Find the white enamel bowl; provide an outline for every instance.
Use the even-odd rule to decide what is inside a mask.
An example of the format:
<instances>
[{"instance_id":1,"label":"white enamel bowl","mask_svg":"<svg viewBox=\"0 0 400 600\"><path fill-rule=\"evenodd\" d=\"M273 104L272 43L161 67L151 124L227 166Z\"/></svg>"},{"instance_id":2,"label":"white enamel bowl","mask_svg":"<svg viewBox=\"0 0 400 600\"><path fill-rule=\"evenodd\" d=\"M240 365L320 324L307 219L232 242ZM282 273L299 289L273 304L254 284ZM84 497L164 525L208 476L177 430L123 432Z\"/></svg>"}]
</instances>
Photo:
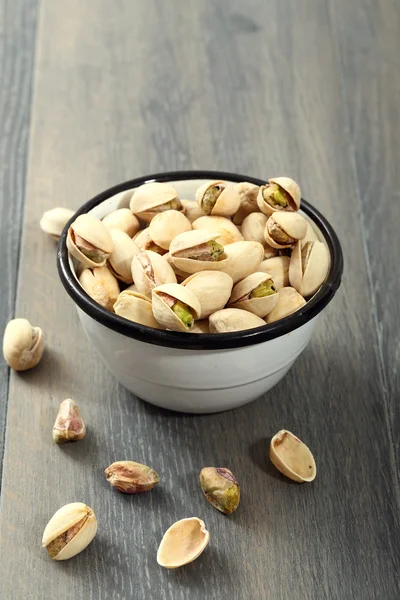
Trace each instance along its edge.
<instances>
[{"instance_id":1,"label":"white enamel bowl","mask_svg":"<svg viewBox=\"0 0 400 600\"><path fill-rule=\"evenodd\" d=\"M106 310L93 301L80 286L76 277L74 264L68 254L66 246L67 225L60 239L57 259L60 278L66 290L76 304L81 323L87 335L106 366L120 383L141 398L155 405L176 411L199 413L209 413L231 409L252 401L272 388L288 371L310 340L320 313L333 297L340 284L343 267L342 253L339 241L333 229L320 213L303 200L302 212L312 223L320 238L328 247L331 259L330 271L326 281L312 299L300 310L287 318L257 329L220 335L179 333L152 329L124 319ZM264 181L245 176L222 172L191 171L159 174L128 181L102 193L82 206L71 221L80 214L88 212L99 218L118 208L128 206L133 188L150 181L169 181L175 186L180 197L188 199L194 198L195 191L205 180L248 181L261 186Z\"/></svg>"}]
</instances>

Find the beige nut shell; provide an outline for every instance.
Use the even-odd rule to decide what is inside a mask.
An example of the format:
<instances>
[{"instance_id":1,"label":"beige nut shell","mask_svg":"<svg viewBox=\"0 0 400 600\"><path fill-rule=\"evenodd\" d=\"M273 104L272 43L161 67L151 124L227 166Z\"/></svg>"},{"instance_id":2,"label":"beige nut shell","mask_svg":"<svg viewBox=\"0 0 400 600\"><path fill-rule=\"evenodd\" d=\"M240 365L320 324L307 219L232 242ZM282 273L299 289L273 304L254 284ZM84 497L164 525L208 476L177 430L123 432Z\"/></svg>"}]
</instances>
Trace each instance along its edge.
<instances>
[{"instance_id":1,"label":"beige nut shell","mask_svg":"<svg viewBox=\"0 0 400 600\"><path fill-rule=\"evenodd\" d=\"M171 243L169 252L171 261L175 268L184 273L191 274L204 270L223 270L226 263L226 258L223 254L222 260L216 261L206 261L174 256L176 253L202 244L212 240L220 243L217 232L209 231L202 229L198 229L183 233L177 236Z\"/></svg>"},{"instance_id":2,"label":"beige nut shell","mask_svg":"<svg viewBox=\"0 0 400 600\"><path fill-rule=\"evenodd\" d=\"M190 333L203 334L209 334L210 332L209 327L209 323L208 319L204 319L196 321L194 325L190 331Z\"/></svg>"},{"instance_id":3,"label":"beige nut shell","mask_svg":"<svg viewBox=\"0 0 400 600\"><path fill-rule=\"evenodd\" d=\"M17 318L10 321L7 325L4 333L3 342L3 355L8 365L13 369L17 371L23 371L32 368L38 364L42 357L44 349L44 338L42 330L38 327L33 327L27 319ZM35 335L37 339L34 343Z\"/></svg>"},{"instance_id":4,"label":"beige nut shell","mask_svg":"<svg viewBox=\"0 0 400 600\"><path fill-rule=\"evenodd\" d=\"M40 228L46 233L55 239L58 240L67 222L71 219L74 214L74 211L61 207L56 207L44 212L40 220Z\"/></svg>"},{"instance_id":5,"label":"beige nut shell","mask_svg":"<svg viewBox=\"0 0 400 600\"><path fill-rule=\"evenodd\" d=\"M195 560L204 550L209 542L210 535L206 529L205 524L201 519L194 517L182 519L173 524L165 533L159 546L157 554L157 561L160 566L171 569L178 568Z\"/></svg>"},{"instance_id":6,"label":"beige nut shell","mask_svg":"<svg viewBox=\"0 0 400 600\"><path fill-rule=\"evenodd\" d=\"M303 248L305 244L310 241L320 241L317 233L314 229L311 223L306 218L307 225L307 229L306 234L302 240L301 241L301 245Z\"/></svg>"},{"instance_id":7,"label":"beige nut shell","mask_svg":"<svg viewBox=\"0 0 400 600\"><path fill-rule=\"evenodd\" d=\"M304 273L302 263L302 252L301 241L298 241L291 254L289 270L289 278L291 286L295 288L303 297L309 297L317 291L324 281L329 271L329 253L327 248L324 243L318 241L310 242L311 246L310 254Z\"/></svg>"},{"instance_id":8,"label":"beige nut shell","mask_svg":"<svg viewBox=\"0 0 400 600\"><path fill-rule=\"evenodd\" d=\"M203 216L192 223L193 230L203 229L210 231L215 231L218 235L218 242L224 246L239 241L243 241L243 236L238 229L232 222L231 220L225 217L215 216Z\"/></svg>"},{"instance_id":9,"label":"beige nut shell","mask_svg":"<svg viewBox=\"0 0 400 600\"><path fill-rule=\"evenodd\" d=\"M237 185L237 189L239 193L241 201L240 205L237 211L233 217L233 221L235 225L241 225L246 216L251 213L259 210L257 203L257 197L259 189L259 186L252 184L248 182L242 182Z\"/></svg>"},{"instance_id":10,"label":"beige nut shell","mask_svg":"<svg viewBox=\"0 0 400 600\"><path fill-rule=\"evenodd\" d=\"M107 257L103 261L97 262L93 261L87 257L79 250L74 241L72 236L73 232L95 247L100 249L105 254L111 254L113 247L112 239L109 231L102 222L91 214L83 214L78 216L69 228L67 238L67 247L71 255L75 257L79 262L88 267L97 267L102 266L106 263Z\"/></svg>"},{"instance_id":11,"label":"beige nut shell","mask_svg":"<svg viewBox=\"0 0 400 600\"><path fill-rule=\"evenodd\" d=\"M181 199L181 203L184 209L184 213L188 220L192 223L200 217L204 216L204 212L202 210L194 200Z\"/></svg>"},{"instance_id":12,"label":"beige nut shell","mask_svg":"<svg viewBox=\"0 0 400 600\"><path fill-rule=\"evenodd\" d=\"M294 243L281 243L274 240L271 236L269 231L272 224L274 223L290 237L296 240L304 238L307 231L307 223L304 217L298 213L290 212L274 212L272 216L269 217L265 227L264 237L266 241L271 247L280 249L292 247Z\"/></svg>"},{"instance_id":13,"label":"beige nut shell","mask_svg":"<svg viewBox=\"0 0 400 600\"><path fill-rule=\"evenodd\" d=\"M286 177L276 177L268 179L270 184L276 184L283 188L288 193L291 198L290 206L285 208L274 207L266 202L263 197L263 191L267 186L265 185L260 187L257 199L257 203L260 211L269 216L276 212L282 211L283 212L290 212L299 210L301 202L301 191L299 185L293 179Z\"/></svg>"},{"instance_id":14,"label":"beige nut shell","mask_svg":"<svg viewBox=\"0 0 400 600\"><path fill-rule=\"evenodd\" d=\"M235 283L246 277L257 270L263 259L264 255L264 248L260 243L252 241L245 241L241 242L236 242L225 247L226 263L222 270L230 275Z\"/></svg>"},{"instance_id":15,"label":"beige nut shell","mask_svg":"<svg viewBox=\"0 0 400 600\"><path fill-rule=\"evenodd\" d=\"M183 281L181 285L192 291L199 301L201 306L200 319L204 319L214 312L223 308L228 301L233 287L233 280L229 275L223 272L215 271L200 271L190 276Z\"/></svg>"},{"instance_id":16,"label":"beige nut shell","mask_svg":"<svg viewBox=\"0 0 400 600\"><path fill-rule=\"evenodd\" d=\"M289 280L289 276L290 256L274 256L274 257L263 260L260 265L258 270L264 272L269 273L274 281L274 285L277 290L281 289L283 287L287 287L290 285Z\"/></svg>"},{"instance_id":17,"label":"beige nut shell","mask_svg":"<svg viewBox=\"0 0 400 600\"><path fill-rule=\"evenodd\" d=\"M234 215L237 211L240 205L241 199L239 191L236 184L228 183L221 180L206 182L197 189L195 196L196 201L201 208L202 204L203 198L209 188L215 186L222 186L224 188L217 199L215 204L211 211L210 215L216 215L224 217L228 217Z\"/></svg>"},{"instance_id":18,"label":"beige nut shell","mask_svg":"<svg viewBox=\"0 0 400 600\"><path fill-rule=\"evenodd\" d=\"M160 295L160 292L167 294L187 305L191 309L194 314L194 319L199 319L201 311L201 306L199 301L192 291L181 285L174 283L168 283L156 287L152 291L152 304L153 314L158 323L167 329L175 331L190 331L173 311L164 301Z\"/></svg>"},{"instance_id":19,"label":"beige nut shell","mask_svg":"<svg viewBox=\"0 0 400 600\"><path fill-rule=\"evenodd\" d=\"M59 536L78 523L86 516L89 516L82 527L66 546L53 558L58 561L68 559L79 553L87 547L96 535L97 529L97 519L92 509L85 504L80 502L74 502L66 505L59 509L50 520L44 531L42 539L42 546L46 547Z\"/></svg>"},{"instance_id":20,"label":"beige nut shell","mask_svg":"<svg viewBox=\"0 0 400 600\"><path fill-rule=\"evenodd\" d=\"M108 268L107 266L90 269L84 268L79 276L79 282L88 295L99 304L105 308L111 311L114 304L120 292L118 281Z\"/></svg>"},{"instance_id":21,"label":"beige nut shell","mask_svg":"<svg viewBox=\"0 0 400 600\"><path fill-rule=\"evenodd\" d=\"M263 318L275 307L278 300L278 293L263 297L246 299L241 301L240 299L252 292L256 287L265 281L272 278L269 273L261 272L256 272L251 274L236 284L232 291L232 293L228 307L246 310L256 315L261 318Z\"/></svg>"},{"instance_id":22,"label":"beige nut shell","mask_svg":"<svg viewBox=\"0 0 400 600\"><path fill-rule=\"evenodd\" d=\"M159 329L162 327L155 319L153 315L151 300L142 294L127 289L120 293L114 305L114 310L116 314L129 320L153 328Z\"/></svg>"},{"instance_id":23,"label":"beige nut shell","mask_svg":"<svg viewBox=\"0 0 400 600\"><path fill-rule=\"evenodd\" d=\"M152 289L157 286L167 283L177 283L176 276L171 266L165 258L157 253L149 250L147 250L137 255L133 258L131 266L132 276L138 291L149 298L151 298ZM152 267L154 275L155 283L150 279L146 273L140 261L141 256L146 255Z\"/></svg>"},{"instance_id":24,"label":"beige nut shell","mask_svg":"<svg viewBox=\"0 0 400 600\"><path fill-rule=\"evenodd\" d=\"M268 217L262 213L258 212L251 212L243 221L241 230L244 240L249 241L256 241L260 243L264 246L266 245L264 234L266 224Z\"/></svg>"},{"instance_id":25,"label":"beige nut shell","mask_svg":"<svg viewBox=\"0 0 400 600\"><path fill-rule=\"evenodd\" d=\"M154 216L149 225L149 232L150 236L155 243L163 249L168 250L173 239L178 235L192 229L191 223L183 213L175 210L168 210Z\"/></svg>"},{"instance_id":26,"label":"beige nut shell","mask_svg":"<svg viewBox=\"0 0 400 600\"><path fill-rule=\"evenodd\" d=\"M103 224L109 229L119 229L125 233L131 238L139 231L140 225L138 218L131 212L129 208L119 208L105 216L102 220Z\"/></svg>"},{"instance_id":27,"label":"beige nut shell","mask_svg":"<svg viewBox=\"0 0 400 600\"><path fill-rule=\"evenodd\" d=\"M274 309L267 315L266 320L268 324L288 316L298 310L307 303L305 300L293 287L284 287L279 290L278 301Z\"/></svg>"},{"instance_id":28,"label":"beige nut shell","mask_svg":"<svg viewBox=\"0 0 400 600\"><path fill-rule=\"evenodd\" d=\"M275 467L284 475L294 481L299 482L310 482L314 480L316 476L316 466L314 458L308 447L292 433L286 430L281 430L271 439L269 452L270 458Z\"/></svg>"},{"instance_id":29,"label":"beige nut shell","mask_svg":"<svg viewBox=\"0 0 400 600\"><path fill-rule=\"evenodd\" d=\"M107 264L114 276L121 281L128 284L132 284L133 282L131 268L131 264L134 256L138 254L140 250L136 243L124 232L119 229L109 229L113 244L113 250L108 259Z\"/></svg>"},{"instance_id":30,"label":"beige nut shell","mask_svg":"<svg viewBox=\"0 0 400 600\"><path fill-rule=\"evenodd\" d=\"M130 200L130 210L137 216L149 223L154 215L153 211L151 210L161 205L172 201L178 198L177 190L172 185L165 183L154 182L144 184L135 189Z\"/></svg>"},{"instance_id":31,"label":"beige nut shell","mask_svg":"<svg viewBox=\"0 0 400 600\"><path fill-rule=\"evenodd\" d=\"M256 315L245 310L234 308L226 308L212 314L209 318L209 325L210 333L226 333L245 330L263 326L265 326L265 321Z\"/></svg>"}]
</instances>

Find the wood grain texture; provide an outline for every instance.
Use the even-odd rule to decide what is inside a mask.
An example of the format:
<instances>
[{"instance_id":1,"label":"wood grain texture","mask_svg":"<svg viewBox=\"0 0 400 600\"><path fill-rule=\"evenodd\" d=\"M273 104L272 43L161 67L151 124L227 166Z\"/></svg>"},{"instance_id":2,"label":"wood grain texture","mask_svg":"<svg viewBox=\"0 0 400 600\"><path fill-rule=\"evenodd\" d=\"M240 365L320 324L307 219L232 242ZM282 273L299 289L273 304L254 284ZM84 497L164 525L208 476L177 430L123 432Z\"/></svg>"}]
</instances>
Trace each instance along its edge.
<instances>
[{"instance_id":1,"label":"wood grain texture","mask_svg":"<svg viewBox=\"0 0 400 600\"><path fill-rule=\"evenodd\" d=\"M6 324L14 312L21 226L25 188L29 123L31 104L31 90L36 22L36 14L37 0L18 0L11 2L0 0L0 212L1 216L0 257L0 271L2 279L0 289L0 331L4 330ZM7 366L1 360L0 370L0 483L1 478L9 379Z\"/></svg>"},{"instance_id":2,"label":"wood grain texture","mask_svg":"<svg viewBox=\"0 0 400 600\"><path fill-rule=\"evenodd\" d=\"M352 160L343 101L339 54L328 5L310 0L285 2L250 0L245 9L239 0L212 2L173 3L99 0L94 10L80 1L42 3L31 148L17 308L20 315L29 313L46 331L48 350L39 367L22 375L12 374L0 525L0 577L4 598L49 599L125 600L150 598L167 600L365 599L399 598L399 509L385 406L385 390L376 374L381 365L371 304L364 300L369 293L369 277L364 254L362 224L358 219L357 182ZM57 280L53 242L38 235L37 222L42 212L56 203L74 208L104 187L142 173L189 167L234 170L256 176L289 173L301 182L304 193L332 222L340 234L347 263L342 289L326 310L314 339L282 382L262 399L235 411L211 416L176 415L147 405L120 387L103 368L80 329L74 307ZM65 563L53 563L39 546L43 528L57 507L77 499L87 502L98 515L99 533L83 555ZM172 522L187 515L203 517L211 534L211 545L197 562L177 571L162 570L155 562L160 537ZM267 455L270 436L283 427L293 430L312 448L319 473L312 485L292 485L271 467ZM242 504L229 518L217 513L202 497L196 478L204 465L228 466L242 484ZM148 494L125 497L109 488L102 471L114 460L131 458L154 466L163 482ZM77 399L89 429L86 440L61 449L52 445L51 430L59 402L66 397Z\"/></svg>"}]
</instances>

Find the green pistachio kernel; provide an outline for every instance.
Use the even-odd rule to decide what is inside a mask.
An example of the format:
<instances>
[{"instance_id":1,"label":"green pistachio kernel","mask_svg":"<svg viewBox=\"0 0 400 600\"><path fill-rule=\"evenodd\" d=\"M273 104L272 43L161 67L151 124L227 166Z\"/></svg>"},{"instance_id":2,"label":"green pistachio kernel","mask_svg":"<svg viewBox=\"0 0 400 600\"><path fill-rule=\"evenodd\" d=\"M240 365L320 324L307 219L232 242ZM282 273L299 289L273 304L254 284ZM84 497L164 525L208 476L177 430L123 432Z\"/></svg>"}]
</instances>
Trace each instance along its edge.
<instances>
[{"instance_id":1,"label":"green pistachio kernel","mask_svg":"<svg viewBox=\"0 0 400 600\"><path fill-rule=\"evenodd\" d=\"M211 259L212 261L216 261L220 260L224 252L224 247L220 244L213 240L208 241L207 243L211 251Z\"/></svg>"},{"instance_id":2,"label":"green pistachio kernel","mask_svg":"<svg viewBox=\"0 0 400 600\"><path fill-rule=\"evenodd\" d=\"M180 301L178 299L172 308L172 310L177 316L184 324L189 329L193 327L194 323L194 319L192 314L188 306Z\"/></svg>"},{"instance_id":3,"label":"green pistachio kernel","mask_svg":"<svg viewBox=\"0 0 400 600\"><path fill-rule=\"evenodd\" d=\"M260 284L251 292L250 297L251 298L260 298L272 295L276 293L276 288L274 287L274 283L272 279L268 279Z\"/></svg>"},{"instance_id":4,"label":"green pistachio kernel","mask_svg":"<svg viewBox=\"0 0 400 600\"><path fill-rule=\"evenodd\" d=\"M207 189L204 195L202 200L201 207L203 211L206 215L210 215L215 204L223 189L221 186L212 186Z\"/></svg>"},{"instance_id":5,"label":"green pistachio kernel","mask_svg":"<svg viewBox=\"0 0 400 600\"><path fill-rule=\"evenodd\" d=\"M278 184L273 184L269 186L264 190L264 198L270 205L274 207L287 208L290 204L290 197L288 193L282 188Z\"/></svg>"}]
</instances>

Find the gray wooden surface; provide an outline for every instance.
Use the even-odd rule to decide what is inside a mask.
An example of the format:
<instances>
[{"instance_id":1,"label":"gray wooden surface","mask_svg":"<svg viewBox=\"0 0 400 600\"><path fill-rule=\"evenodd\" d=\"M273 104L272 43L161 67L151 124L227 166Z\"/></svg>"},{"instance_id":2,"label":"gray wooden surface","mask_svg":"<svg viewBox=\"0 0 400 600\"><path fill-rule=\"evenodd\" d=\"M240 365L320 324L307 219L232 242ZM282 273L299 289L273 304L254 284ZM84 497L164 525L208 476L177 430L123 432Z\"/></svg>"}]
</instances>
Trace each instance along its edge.
<instances>
[{"instance_id":1,"label":"gray wooden surface","mask_svg":"<svg viewBox=\"0 0 400 600\"><path fill-rule=\"evenodd\" d=\"M45 328L48 351L38 368L21 375L11 374L0 515L0 599L120 600L152 598L157 600L374 599L396 600L399 596L399 493L396 455L399 445L399 280L397 276L399 203L395 172L399 165L400 47L400 6L393 0L327 1L206 1L168 2L130 0L89 2L52 0L40 4L34 72L34 97L31 110L26 95L15 93L0 113L27 124L32 111L21 255L17 280L15 256L12 269L7 265L7 303L1 310L12 314L13 286L17 285L16 313ZM99 190L122 180L150 172L180 168L225 169L262 177L286 172L300 181L305 195L330 219L340 234L346 261L342 288L324 314L315 337L284 380L268 396L235 411L212 416L185 416L153 408L122 389L102 367L80 328L74 307L57 280L54 244L40 234L37 223L42 211L57 204L75 208ZM77 499L89 503L98 515L99 533L89 548L77 558L54 564L39 546L43 528L57 507ZM163 532L174 520L194 514L204 519L211 534L211 545L197 562L170 573L157 566L155 556ZM268 439L282 426L294 431L310 445L317 461L318 477L312 485L293 485L273 470L267 457ZM237 513L225 518L205 502L198 490L197 475L202 465L229 466L242 482L242 501ZM128 498L109 489L102 472L113 460L126 458L147 462L159 471L163 482L149 494ZM87 438L79 444L58 448L51 443L51 430L58 403L67 396L77 399L90 429ZM28 56L33 53L34 11L30 33L20 36L11 49L1 40L11 70L26 56L25 77L30 80ZM12 162L10 178L2 180L1 198L20 189L25 177L24 152L19 162ZM2 156L13 155L13 136L0 140ZM8 235L7 219L0 223Z\"/></svg>"}]
</instances>

